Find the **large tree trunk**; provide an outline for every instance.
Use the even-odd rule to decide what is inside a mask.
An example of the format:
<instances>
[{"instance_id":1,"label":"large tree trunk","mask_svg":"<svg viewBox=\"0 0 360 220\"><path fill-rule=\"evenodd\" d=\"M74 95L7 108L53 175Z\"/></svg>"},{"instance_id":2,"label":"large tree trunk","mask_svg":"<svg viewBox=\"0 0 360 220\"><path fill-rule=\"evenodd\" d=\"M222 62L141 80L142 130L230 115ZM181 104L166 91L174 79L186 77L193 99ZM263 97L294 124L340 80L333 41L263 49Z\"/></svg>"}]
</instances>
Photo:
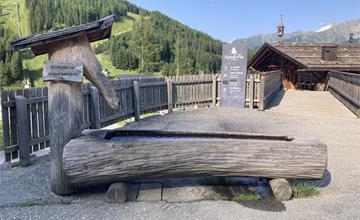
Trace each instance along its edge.
<instances>
[{"instance_id":1,"label":"large tree trunk","mask_svg":"<svg viewBox=\"0 0 360 220\"><path fill-rule=\"evenodd\" d=\"M107 134L105 138L94 135L87 135L70 141L64 148L63 167L70 183L76 186L90 185L122 181L166 177L215 176L251 176L275 178L300 178L309 179L322 177L327 167L327 146L317 140L309 139L290 139L274 136L250 135L233 133L158 132L135 132L117 131L115 136Z\"/></svg>"}]
</instances>

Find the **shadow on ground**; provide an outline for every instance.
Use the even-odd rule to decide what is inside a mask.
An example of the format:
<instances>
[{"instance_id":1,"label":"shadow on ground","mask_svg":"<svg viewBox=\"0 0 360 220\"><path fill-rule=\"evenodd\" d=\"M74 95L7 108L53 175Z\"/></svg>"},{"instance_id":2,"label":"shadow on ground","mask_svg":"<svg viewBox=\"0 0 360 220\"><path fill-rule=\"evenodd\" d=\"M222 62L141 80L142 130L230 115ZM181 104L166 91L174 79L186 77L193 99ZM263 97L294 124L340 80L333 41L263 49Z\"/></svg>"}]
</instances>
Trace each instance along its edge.
<instances>
[{"instance_id":1,"label":"shadow on ground","mask_svg":"<svg viewBox=\"0 0 360 220\"><path fill-rule=\"evenodd\" d=\"M280 90L278 93L269 104L266 108L266 110L270 109L274 107L279 106L284 96L286 91L284 90Z\"/></svg>"}]
</instances>

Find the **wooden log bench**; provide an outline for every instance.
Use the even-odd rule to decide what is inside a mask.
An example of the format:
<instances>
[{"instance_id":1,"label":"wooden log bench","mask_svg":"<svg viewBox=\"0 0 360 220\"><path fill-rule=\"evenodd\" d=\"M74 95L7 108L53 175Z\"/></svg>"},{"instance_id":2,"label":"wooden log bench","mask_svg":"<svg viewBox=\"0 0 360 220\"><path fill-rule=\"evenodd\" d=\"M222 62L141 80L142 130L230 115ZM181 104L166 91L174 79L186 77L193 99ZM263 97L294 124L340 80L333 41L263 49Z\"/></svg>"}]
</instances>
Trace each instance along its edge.
<instances>
[{"instance_id":1,"label":"wooden log bench","mask_svg":"<svg viewBox=\"0 0 360 220\"><path fill-rule=\"evenodd\" d=\"M220 133L194 132L115 130L113 131L98 131L72 140L64 147L63 162L63 169L71 185L76 186L103 184L133 180L139 180L155 178L202 176L250 176L274 178L317 179L321 179L327 167L327 146L318 140L310 139L291 138L284 136L273 136L237 133Z\"/></svg>"}]
</instances>

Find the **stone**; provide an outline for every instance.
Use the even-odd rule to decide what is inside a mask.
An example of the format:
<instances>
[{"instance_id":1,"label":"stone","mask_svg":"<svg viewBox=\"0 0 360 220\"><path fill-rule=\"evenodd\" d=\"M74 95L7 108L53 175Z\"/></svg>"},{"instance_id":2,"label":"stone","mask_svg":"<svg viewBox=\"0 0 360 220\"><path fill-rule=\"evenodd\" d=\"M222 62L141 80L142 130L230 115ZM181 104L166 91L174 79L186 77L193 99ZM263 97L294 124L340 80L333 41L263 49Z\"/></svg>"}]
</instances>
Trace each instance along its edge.
<instances>
[{"instance_id":1,"label":"stone","mask_svg":"<svg viewBox=\"0 0 360 220\"><path fill-rule=\"evenodd\" d=\"M111 184L105 196L105 198L106 202L111 203L123 203L126 201L127 197L127 185L124 183L114 183L112 184Z\"/></svg>"},{"instance_id":2,"label":"stone","mask_svg":"<svg viewBox=\"0 0 360 220\"><path fill-rule=\"evenodd\" d=\"M272 179L269 183L270 186L274 196L276 200L282 201L286 201L291 199L292 195L292 190L290 185L286 179L282 179L281 178L277 179Z\"/></svg>"}]
</instances>

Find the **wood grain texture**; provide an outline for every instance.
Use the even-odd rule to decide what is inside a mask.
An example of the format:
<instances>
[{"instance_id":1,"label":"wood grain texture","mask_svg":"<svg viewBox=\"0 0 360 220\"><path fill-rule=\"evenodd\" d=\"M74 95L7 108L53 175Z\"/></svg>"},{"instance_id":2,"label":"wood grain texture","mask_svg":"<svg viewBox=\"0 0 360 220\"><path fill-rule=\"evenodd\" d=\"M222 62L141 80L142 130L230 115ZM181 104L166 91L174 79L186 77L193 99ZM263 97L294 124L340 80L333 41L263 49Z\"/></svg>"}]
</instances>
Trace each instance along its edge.
<instances>
[{"instance_id":1,"label":"wood grain texture","mask_svg":"<svg viewBox=\"0 0 360 220\"><path fill-rule=\"evenodd\" d=\"M64 147L63 167L70 183L76 186L110 183L120 181L167 177L212 176L250 176L276 178L299 178L303 179L322 178L327 166L327 146L317 140L305 139L296 139L291 141L281 140L269 140L253 138L220 138L220 136L214 138L194 136L194 131L189 137L183 136L168 136L154 135L150 137L140 136L119 137L109 140L103 139L104 130L99 136L93 135L83 136L72 140Z\"/></svg>"},{"instance_id":2,"label":"wood grain texture","mask_svg":"<svg viewBox=\"0 0 360 220\"><path fill-rule=\"evenodd\" d=\"M98 61L92 50L88 39L86 35L80 35L80 36L54 44L49 53L49 56L52 57L52 60L67 61L81 61L84 66L84 72L85 76L90 82L96 86L107 102L114 111L118 109L119 105L115 90L108 79L101 73L102 69L101 65Z\"/></svg>"}]
</instances>

